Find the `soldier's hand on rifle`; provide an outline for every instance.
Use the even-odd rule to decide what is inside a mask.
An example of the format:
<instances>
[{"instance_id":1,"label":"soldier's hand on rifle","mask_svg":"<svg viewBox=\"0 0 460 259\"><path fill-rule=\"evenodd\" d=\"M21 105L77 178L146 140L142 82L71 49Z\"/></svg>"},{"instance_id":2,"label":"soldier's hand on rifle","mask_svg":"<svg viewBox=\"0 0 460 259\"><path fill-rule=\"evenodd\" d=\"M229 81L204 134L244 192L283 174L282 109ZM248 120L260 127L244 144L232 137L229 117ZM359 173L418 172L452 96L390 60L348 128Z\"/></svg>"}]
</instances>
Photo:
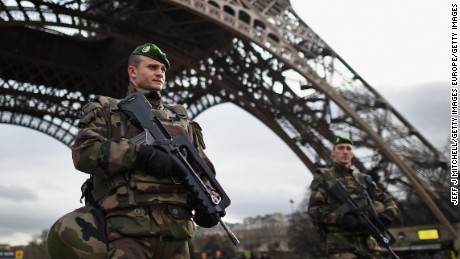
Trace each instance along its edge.
<instances>
[{"instance_id":1,"label":"soldier's hand on rifle","mask_svg":"<svg viewBox=\"0 0 460 259\"><path fill-rule=\"evenodd\" d=\"M346 229L349 230L358 230L362 228L362 224L361 223L355 214L351 213L345 213L339 220L339 225L340 225Z\"/></svg>"},{"instance_id":2,"label":"soldier's hand on rifle","mask_svg":"<svg viewBox=\"0 0 460 259\"><path fill-rule=\"evenodd\" d=\"M136 160L137 167L144 170L148 173L158 178L164 178L172 176L179 167L171 157L164 149L159 146L151 145L140 145Z\"/></svg>"},{"instance_id":3,"label":"soldier's hand on rifle","mask_svg":"<svg viewBox=\"0 0 460 259\"><path fill-rule=\"evenodd\" d=\"M380 221L385 229L385 230L389 228L391 225L394 219L394 213L390 210L386 209L386 210L379 214L378 217Z\"/></svg>"},{"instance_id":4,"label":"soldier's hand on rifle","mask_svg":"<svg viewBox=\"0 0 460 259\"><path fill-rule=\"evenodd\" d=\"M193 218L195 223L200 226L205 228L209 228L213 227L218 224L218 222L217 218L213 215L211 215L200 209L196 209L198 210L195 210L194 216Z\"/></svg>"}]
</instances>

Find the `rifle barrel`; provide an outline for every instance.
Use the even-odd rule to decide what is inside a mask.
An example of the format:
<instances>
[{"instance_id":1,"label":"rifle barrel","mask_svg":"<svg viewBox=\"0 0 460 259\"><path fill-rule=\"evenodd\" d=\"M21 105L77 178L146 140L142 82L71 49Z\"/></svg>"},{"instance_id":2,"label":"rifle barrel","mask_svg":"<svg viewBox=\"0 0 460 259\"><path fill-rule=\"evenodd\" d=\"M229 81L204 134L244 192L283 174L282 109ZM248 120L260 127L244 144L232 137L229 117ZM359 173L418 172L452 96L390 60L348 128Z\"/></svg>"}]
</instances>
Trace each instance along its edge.
<instances>
[{"instance_id":1,"label":"rifle barrel","mask_svg":"<svg viewBox=\"0 0 460 259\"><path fill-rule=\"evenodd\" d=\"M226 232L233 243L234 245L238 245L240 242L236 236L234 234L222 220L219 216L219 221L222 226Z\"/></svg>"}]
</instances>

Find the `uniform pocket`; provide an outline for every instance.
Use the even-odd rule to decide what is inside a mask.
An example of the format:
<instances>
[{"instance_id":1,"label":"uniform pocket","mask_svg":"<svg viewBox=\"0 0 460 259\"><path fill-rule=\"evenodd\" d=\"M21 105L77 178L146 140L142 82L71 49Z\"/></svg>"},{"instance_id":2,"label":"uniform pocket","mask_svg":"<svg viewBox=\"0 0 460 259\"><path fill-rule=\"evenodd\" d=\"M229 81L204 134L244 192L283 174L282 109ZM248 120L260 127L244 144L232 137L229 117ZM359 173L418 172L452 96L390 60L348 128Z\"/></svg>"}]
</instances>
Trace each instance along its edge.
<instances>
[{"instance_id":1,"label":"uniform pocket","mask_svg":"<svg viewBox=\"0 0 460 259\"><path fill-rule=\"evenodd\" d=\"M160 228L156 222L151 222L153 221L143 207L134 207L136 208L122 209L118 210L107 213L107 236L109 241L114 240L123 236L154 236L162 234Z\"/></svg>"},{"instance_id":2,"label":"uniform pocket","mask_svg":"<svg viewBox=\"0 0 460 259\"><path fill-rule=\"evenodd\" d=\"M193 237L195 230L195 225L191 219L192 214L189 210L183 207L172 205L160 205L155 207L152 211L153 216L158 225L161 230L162 237L168 238L181 239L185 239Z\"/></svg>"}]
</instances>

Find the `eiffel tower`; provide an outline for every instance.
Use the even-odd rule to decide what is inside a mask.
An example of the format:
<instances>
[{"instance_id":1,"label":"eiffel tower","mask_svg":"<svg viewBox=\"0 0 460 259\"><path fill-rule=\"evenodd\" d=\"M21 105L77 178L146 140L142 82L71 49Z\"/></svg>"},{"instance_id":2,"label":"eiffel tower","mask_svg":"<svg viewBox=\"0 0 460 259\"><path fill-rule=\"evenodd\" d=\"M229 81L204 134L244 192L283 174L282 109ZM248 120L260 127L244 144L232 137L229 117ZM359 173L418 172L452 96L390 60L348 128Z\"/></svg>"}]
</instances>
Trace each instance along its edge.
<instances>
[{"instance_id":1,"label":"eiffel tower","mask_svg":"<svg viewBox=\"0 0 460 259\"><path fill-rule=\"evenodd\" d=\"M320 165L330 163L331 140L336 133L354 138L356 153L367 154L354 162L358 169L369 173L380 186L394 195L402 209L402 221L417 225L440 224L453 239L459 236L452 224L460 222L460 210L450 202L450 163L437 149L306 24L298 16L288 0L133 0L54 0L0 0L0 122L28 127L44 133L69 146L75 137L81 107L94 95L107 95L120 98L125 96L127 83L126 70L127 57L134 47L145 42L155 42L166 52L173 66L168 72L165 101L186 104L192 118L209 108L224 103L232 103L259 119L287 144L312 173Z\"/></svg>"}]
</instances>

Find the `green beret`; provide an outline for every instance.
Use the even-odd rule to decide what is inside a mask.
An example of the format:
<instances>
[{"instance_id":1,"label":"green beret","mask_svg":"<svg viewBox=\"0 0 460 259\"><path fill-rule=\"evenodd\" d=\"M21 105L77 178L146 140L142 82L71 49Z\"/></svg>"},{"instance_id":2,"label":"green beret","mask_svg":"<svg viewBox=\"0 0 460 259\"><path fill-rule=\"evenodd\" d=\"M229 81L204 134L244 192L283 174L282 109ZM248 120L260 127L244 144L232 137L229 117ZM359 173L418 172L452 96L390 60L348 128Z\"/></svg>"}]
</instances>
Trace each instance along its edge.
<instances>
[{"instance_id":1,"label":"green beret","mask_svg":"<svg viewBox=\"0 0 460 259\"><path fill-rule=\"evenodd\" d=\"M137 55L141 55L149 57L154 59L164 64L168 70L170 68L170 64L166 56L166 55L159 47L152 43L146 43L135 48L132 54Z\"/></svg>"},{"instance_id":2,"label":"green beret","mask_svg":"<svg viewBox=\"0 0 460 259\"><path fill-rule=\"evenodd\" d=\"M340 136L335 136L333 143L334 145L343 144L348 144L353 145L353 141L351 139Z\"/></svg>"}]
</instances>

